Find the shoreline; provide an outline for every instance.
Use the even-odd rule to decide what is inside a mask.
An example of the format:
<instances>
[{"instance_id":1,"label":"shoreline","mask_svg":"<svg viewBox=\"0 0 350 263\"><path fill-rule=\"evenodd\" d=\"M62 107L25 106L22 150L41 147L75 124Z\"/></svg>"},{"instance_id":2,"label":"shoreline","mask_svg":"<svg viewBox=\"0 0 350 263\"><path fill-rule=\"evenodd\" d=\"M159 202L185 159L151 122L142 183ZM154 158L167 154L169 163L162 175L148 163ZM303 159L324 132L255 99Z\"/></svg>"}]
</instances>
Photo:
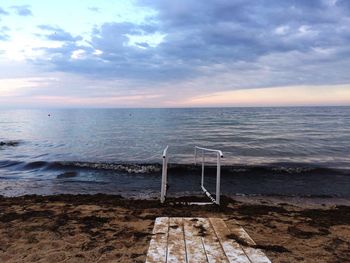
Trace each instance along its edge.
<instances>
[{"instance_id":1,"label":"shoreline","mask_svg":"<svg viewBox=\"0 0 350 263\"><path fill-rule=\"evenodd\" d=\"M298 206L302 208L315 207L313 208L320 207L319 208L339 206L350 206L350 197L345 196L311 195L312 196L304 195L281 195L243 194L238 194L234 195L221 195L226 199L230 199L238 202L250 204L262 204L277 205L281 203ZM86 192L78 193L32 194L12 195L4 195L0 194L0 199L36 198L37 197L58 198L66 196L80 196L84 197L89 196L106 196L117 197L124 200L132 200L160 202L159 192L143 193L124 193L120 191L114 194L101 192L85 193ZM198 191L191 194L187 193L168 194L167 199L174 200L183 200L186 202L190 202L194 200L200 200L204 202L210 201L202 192Z\"/></svg>"},{"instance_id":2,"label":"shoreline","mask_svg":"<svg viewBox=\"0 0 350 263\"><path fill-rule=\"evenodd\" d=\"M0 196L0 235L2 239L0 246L0 262L114 262L144 262L155 218L161 216L173 216L190 217L195 216L224 218L229 227L231 218L237 220L273 262L330 262L345 261L350 258L350 199L317 198L319 199L297 199L281 197L222 197L222 206L199 206L187 205L186 202L196 201L198 197L169 198L165 205L161 205L158 199L147 200L129 199L114 195L98 194L94 195L63 195L6 197Z\"/></svg>"}]
</instances>

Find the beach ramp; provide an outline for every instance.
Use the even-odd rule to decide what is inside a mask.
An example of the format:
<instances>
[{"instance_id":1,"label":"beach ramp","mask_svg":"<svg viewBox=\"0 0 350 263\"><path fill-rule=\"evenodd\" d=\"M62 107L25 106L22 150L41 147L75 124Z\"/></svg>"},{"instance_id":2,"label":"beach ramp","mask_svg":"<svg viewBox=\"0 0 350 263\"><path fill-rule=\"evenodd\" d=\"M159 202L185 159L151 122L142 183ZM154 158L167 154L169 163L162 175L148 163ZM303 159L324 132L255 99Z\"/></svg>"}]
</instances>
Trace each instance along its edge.
<instances>
[{"instance_id":1,"label":"beach ramp","mask_svg":"<svg viewBox=\"0 0 350 263\"><path fill-rule=\"evenodd\" d=\"M153 232L153 236L150 243L146 260L147 263L163 262L164 263L172 262L185 263L226 263L238 262L241 263L271 263L262 250L255 248L256 244L242 227L235 221L235 228L229 229L223 219L219 218L193 218L171 217L158 217L155 221Z\"/></svg>"}]
</instances>

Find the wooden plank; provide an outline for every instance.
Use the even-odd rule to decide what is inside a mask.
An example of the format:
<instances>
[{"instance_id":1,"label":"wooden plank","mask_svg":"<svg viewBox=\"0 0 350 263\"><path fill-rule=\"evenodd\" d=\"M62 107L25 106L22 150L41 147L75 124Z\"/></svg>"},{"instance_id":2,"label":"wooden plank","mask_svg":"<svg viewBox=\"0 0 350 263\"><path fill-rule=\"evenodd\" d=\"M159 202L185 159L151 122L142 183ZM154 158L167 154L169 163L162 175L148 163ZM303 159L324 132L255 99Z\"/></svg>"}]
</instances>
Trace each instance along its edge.
<instances>
[{"instance_id":1,"label":"wooden plank","mask_svg":"<svg viewBox=\"0 0 350 263\"><path fill-rule=\"evenodd\" d=\"M188 263L206 263L208 262L204 248L204 245L202 239L203 234L203 230L200 228L200 224L198 219L196 218L184 218L183 220L184 226L185 242L186 246L187 260Z\"/></svg>"},{"instance_id":2,"label":"wooden plank","mask_svg":"<svg viewBox=\"0 0 350 263\"><path fill-rule=\"evenodd\" d=\"M169 224L168 245L167 262L172 263L185 263L187 262L186 255L186 250L184 237L183 224L183 219L174 217L169 219Z\"/></svg>"},{"instance_id":3,"label":"wooden plank","mask_svg":"<svg viewBox=\"0 0 350 263\"><path fill-rule=\"evenodd\" d=\"M264 252L260 249L254 248L256 244L254 241L244 229L240 226L236 220L234 220L235 227L231 230L232 233L236 235L239 239L243 240L247 245L242 245L242 248L252 263L271 263L271 262L267 257Z\"/></svg>"},{"instance_id":4,"label":"wooden plank","mask_svg":"<svg viewBox=\"0 0 350 263\"><path fill-rule=\"evenodd\" d=\"M258 263L271 263L262 250L254 248L256 244L244 229L239 225L237 221L233 220L234 227L229 229L223 220L219 218L176 218L160 217L155 220L155 224L153 230L153 236L147 253L146 263L153 263L158 262L162 263L171 262L177 262L190 263L194 262L205 263L223 262ZM232 233L245 243L239 244L227 236Z\"/></svg>"},{"instance_id":5,"label":"wooden plank","mask_svg":"<svg viewBox=\"0 0 350 263\"><path fill-rule=\"evenodd\" d=\"M169 222L169 218L167 217L159 217L157 218L156 218L153 230L153 236L150 242L150 244L147 255L146 262L147 263L154 263L158 262L162 263L166 263L167 259L167 242L168 238Z\"/></svg>"},{"instance_id":6,"label":"wooden plank","mask_svg":"<svg viewBox=\"0 0 350 263\"><path fill-rule=\"evenodd\" d=\"M209 220L215 232L228 259L230 263L234 262L245 263L250 263L250 260L249 260L239 244L233 240L228 238L227 236L231 233L229 229L225 223L221 218L209 218Z\"/></svg>"},{"instance_id":7,"label":"wooden plank","mask_svg":"<svg viewBox=\"0 0 350 263\"><path fill-rule=\"evenodd\" d=\"M206 218L198 218L199 227L204 230L203 231L203 242L208 261L210 263L229 263L226 256L216 235L208 219Z\"/></svg>"}]
</instances>

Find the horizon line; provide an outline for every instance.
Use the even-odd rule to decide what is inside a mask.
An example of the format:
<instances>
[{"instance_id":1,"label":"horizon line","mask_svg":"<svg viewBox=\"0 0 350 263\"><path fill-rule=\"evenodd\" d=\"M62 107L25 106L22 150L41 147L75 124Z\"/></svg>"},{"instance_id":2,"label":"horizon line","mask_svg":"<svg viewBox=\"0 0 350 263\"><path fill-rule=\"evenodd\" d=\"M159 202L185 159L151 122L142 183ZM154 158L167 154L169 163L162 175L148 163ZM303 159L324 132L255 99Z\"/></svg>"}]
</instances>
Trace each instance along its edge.
<instances>
[{"instance_id":1,"label":"horizon line","mask_svg":"<svg viewBox=\"0 0 350 263\"><path fill-rule=\"evenodd\" d=\"M204 109L217 108L215 109L222 108L303 108L326 107L350 107L350 103L349 105L340 104L342 105L321 105L317 104L317 105L273 105L269 106L265 105L261 105L249 106L251 105L243 106L181 106L175 107L177 106L167 107L149 107L145 106L135 107L85 107L81 106L73 107L1 107L0 105L0 110L46 110L81 109L93 109L91 110L98 109Z\"/></svg>"}]
</instances>

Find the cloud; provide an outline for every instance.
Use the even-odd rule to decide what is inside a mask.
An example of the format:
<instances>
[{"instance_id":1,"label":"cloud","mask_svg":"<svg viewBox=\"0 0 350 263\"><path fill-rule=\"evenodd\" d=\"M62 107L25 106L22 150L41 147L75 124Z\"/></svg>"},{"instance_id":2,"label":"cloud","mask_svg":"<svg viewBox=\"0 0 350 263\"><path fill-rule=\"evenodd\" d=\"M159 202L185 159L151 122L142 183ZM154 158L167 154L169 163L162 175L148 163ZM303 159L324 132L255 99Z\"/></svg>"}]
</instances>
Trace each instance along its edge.
<instances>
[{"instance_id":1,"label":"cloud","mask_svg":"<svg viewBox=\"0 0 350 263\"><path fill-rule=\"evenodd\" d=\"M96 7L88 7L88 11L89 9L90 11L99 13L101 11L100 8Z\"/></svg>"},{"instance_id":2,"label":"cloud","mask_svg":"<svg viewBox=\"0 0 350 263\"><path fill-rule=\"evenodd\" d=\"M10 36L6 33L10 30L9 29L7 26L4 26L0 27L0 41L6 41L10 39Z\"/></svg>"},{"instance_id":3,"label":"cloud","mask_svg":"<svg viewBox=\"0 0 350 263\"><path fill-rule=\"evenodd\" d=\"M9 13L2 8L0 6L0 22L2 20L1 17L4 16L8 15ZM0 41L1 39L1 32L0 34Z\"/></svg>"},{"instance_id":4,"label":"cloud","mask_svg":"<svg viewBox=\"0 0 350 263\"><path fill-rule=\"evenodd\" d=\"M39 59L33 62L51 66L51 70L67 72L100 78L143 80L149 83L185 82L204 83L196 89L204 89L211 84L202 80L207 79L210 83L221 76L225 81L212 88L226 90L242 87L249 88L258 87L307 84L311 85L323 83L334 84L350 82L348 71L350 64L350 35L348 1L309 0L263 1L224 0L208 1L184 0L173 1L169 0L142 0L137 4L155 10L155 15L146 19L143 23L119 22L109 22L95 27L91 32L89 38L85 39L86 45L79 44L80 37L75 37L61 29L43 25L41 29L51 31L45 38L63 42L62 47L44 49L47 59ZM162 37L151 45L150 39L156 39L158 35ZM131 44L131 38L141 39Z\"/></svg>"},{"instance_id":5,"label":"cloud","mask_svg":"<svg viewBox=\"0 0 350 263\"><path fill-rule=\"evenodd\" d=\"M13 8L17 14L21 16L31 16L33 15L29 5L22 5L20 6L11 6L12 10Z\"/></svg>"},{"instance_id":6,"label":"cloud","mask_svg":"<svg viewBox=\"0 0 350 263\"><path fill-rule=\"evenodd\" d=\"M47 56L46 62L50 62L55 69L61 71L78 73L103 78L114 78L112 77L143 79L147 78L160 79L169 79L171 74L178 77L179 76L188 74L186 65L174 63L173 61L170 63L159 58L155 48L142 42L142 48L128 45L129 39L127 35L144 34L148 34L148 31L152 31L149 26L145 27L135 25L131 23L123 22L125 23L106 23L93 31L89 45L82 45L77 43L77 38L68 37L64 42L62 46L57 48L43 48ZM45 60L38 59L35 63L45 63ZM52 29L51 27L41 26L41 29ZM78 57L75 56L78 50L81 55Z\"/></svg>"},{"instance_id":7,"label":"cloud","mask_svg":"<svg viewBox=\"0 0 350 263\"><path fill-rule=\"evenodd\" d=\"M335 5L340 6L338 7L346 9L350 10L350 2L347 0L337 0L336 2L335 0Z\"/></svg>"},{"instance_id":8,"label":"cloud","mask_svg":"<svg viewBox=\"0 0 350 263\"><path fill-rule=\"evenodd\" d=\"M36 86L36 82L39 78L17 78L3 79L2 77L1 82L0 93L0 97L9 97L17 95L20 93L21 89L29 88L34 87Z\"/></svg>"},{"instance_id":9,"label":"cloud","mask_svg":"<svg viewBox=\"0 0 350 263\"><path fill-rule=\"evenodd\" d=\"M49 40L56 41L69 42L73 42L77 41L82 40L82 37L80 36L74 37L68 32L67 32L60 28L55 26L45 25L39 25L38 27L42 30L49 32L49 34L44 35L45 38Z\"/></svg>"},{"instance_id":10,"label":"cloud","mask_svg":"<svg viewBox=\"0 0 350 263\"><path fill-rule=\"evenodd\" d=\"M8 15L9 13L2 8L0 6L0 16L4 15Z\"/></svg>"}]
</instances>

